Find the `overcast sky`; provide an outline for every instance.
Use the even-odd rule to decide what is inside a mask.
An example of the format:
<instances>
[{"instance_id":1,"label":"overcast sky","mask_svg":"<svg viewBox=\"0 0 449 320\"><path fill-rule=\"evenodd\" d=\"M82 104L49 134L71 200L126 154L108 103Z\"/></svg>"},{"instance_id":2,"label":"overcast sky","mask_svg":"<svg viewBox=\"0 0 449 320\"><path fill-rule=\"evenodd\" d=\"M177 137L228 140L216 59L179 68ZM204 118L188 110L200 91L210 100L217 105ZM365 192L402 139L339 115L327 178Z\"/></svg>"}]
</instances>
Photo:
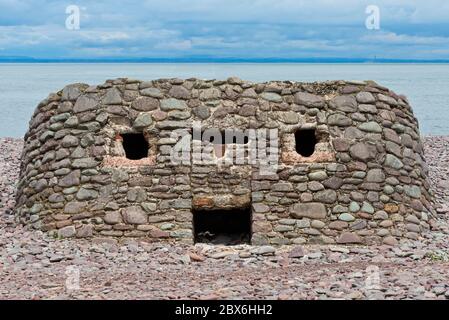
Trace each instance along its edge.
<instances>
[{"instance_id":1,"label":"overcast sky","mask_svg":"<svg viewBox=\"0 0 449 320\"><path fill-rule=\"evenodd\" d=\"M163 0L109 1L13 0L0 0L0 56L26 56L40 58L81 58L126 57L170 58L189 57L250 58L372 58L407 59L449 59L449 0L391 0L387 1L333 0L302 1L298 0ZM70 5L77 5L81 8L80 30L67 30L66 25L66 7ZM367 5L377 5L380 9L380 30L369 30L364 26L367 16L365 12Z\"/></svg>"}]
</instances>

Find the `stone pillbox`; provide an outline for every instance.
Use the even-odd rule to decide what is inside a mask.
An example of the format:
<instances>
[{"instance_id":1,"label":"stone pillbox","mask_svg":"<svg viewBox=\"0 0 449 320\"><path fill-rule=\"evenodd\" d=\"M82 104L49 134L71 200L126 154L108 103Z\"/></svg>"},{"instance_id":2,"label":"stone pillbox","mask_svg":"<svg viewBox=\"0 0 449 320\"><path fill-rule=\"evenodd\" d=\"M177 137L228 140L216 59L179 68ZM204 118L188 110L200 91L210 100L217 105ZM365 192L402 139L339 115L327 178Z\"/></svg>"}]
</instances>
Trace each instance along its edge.
<instances>
[{"instance_id":1,"label":"stone pillbox","mask_svg":"<svg viewBox=\"0 0 449 320\"><path fill-rule=\"evenodd\" d=\"M16 214L20 221L59 238L122 237L142 237L152 241L271 244L331 243L350 244L395 243L402 238L416 239L430 229L434 213L418 124L406 99L373 82L338 81L319 83L280 81L253 84L234 77L227 80L165 79L144 82L130 79L109 80L100 85L73 84L50 96L39 104L29 124L22 156L20 179L16 199ZM251 158L253 147L270 155L270 161ZM226 161L238 154L240 149L242 161ZM261 140L260 132L266 132L270 139ZM201 161L205 154L210 161ZM235 138L227 139L229 131Z\"/></svg>"}]
</instances>

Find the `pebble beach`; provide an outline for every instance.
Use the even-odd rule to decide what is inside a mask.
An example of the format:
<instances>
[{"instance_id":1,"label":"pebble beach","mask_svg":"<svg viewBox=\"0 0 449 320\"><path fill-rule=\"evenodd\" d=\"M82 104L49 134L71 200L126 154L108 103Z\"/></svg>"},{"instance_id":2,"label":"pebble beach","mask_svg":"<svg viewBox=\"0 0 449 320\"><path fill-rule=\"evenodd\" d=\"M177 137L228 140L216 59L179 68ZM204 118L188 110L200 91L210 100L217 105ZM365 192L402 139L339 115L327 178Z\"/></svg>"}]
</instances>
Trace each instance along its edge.
<instances>
[{"instance_id":1,"label":"pebble beach","mask_svg":"<svg viewBox=\"0 0 449 320\"><path fill-rule=\"evenodd\" d=\"M105 238L61 240L50 239L46 234L16 223L13 212L15 188L19 172L22 139L0 138L0 299L281 299L449 299L449 136L430 136L424 138L426 159L437 213L431 224L431 230L418 240L403 239L395 246L292 245L279 247L242 245L234 246L214 246L206 244L189 245L162 243L149 243L142 240L128 239L120 241Z\"/></svg>"}]
</instances>

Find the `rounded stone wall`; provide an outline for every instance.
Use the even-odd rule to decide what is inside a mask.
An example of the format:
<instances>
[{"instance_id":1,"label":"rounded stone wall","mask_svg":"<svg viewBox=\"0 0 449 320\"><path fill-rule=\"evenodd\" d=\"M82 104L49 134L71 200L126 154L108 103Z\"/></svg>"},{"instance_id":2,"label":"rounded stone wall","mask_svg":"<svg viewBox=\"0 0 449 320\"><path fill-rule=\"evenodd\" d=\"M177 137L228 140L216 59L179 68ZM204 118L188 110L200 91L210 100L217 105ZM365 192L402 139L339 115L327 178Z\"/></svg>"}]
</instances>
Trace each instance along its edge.
<instances>
[{"instance_id":1,"label":"rounded stone wall","mask_svg":"<svg viewBox=\"0 0 449 320\"><path fill-rule=\"evenodd\" d=\"M128 79L110 80L101 85L73 84L41 101L33 115L25 139L17 196L16 214L20 221L59 237L143 237L153 240L201 241L207 238L207 228L232 232L248 222L246 242L255 244L328 243L394 243L401 238L416 239L429 228L433 211L422 145L417 122L406 99L373 82L352 82L338 81L319 83L280 82L250 83L234 77L227 80L163 79L146 82ZM275 138L267 148L272 156L270 162L262 164L259 160L229 163L221 161L242 146L251 146L252 132L261 132L270 129ZM204 131L197 139L192 129L199 124L203 129L232 130L242 132L246 139L221 142L204 139ZM210 162L195 162L194 143L199 144L200 151L209 150ZM187 156L174 162L175 149L187 150Z\"/></svg>"}]
</instances>

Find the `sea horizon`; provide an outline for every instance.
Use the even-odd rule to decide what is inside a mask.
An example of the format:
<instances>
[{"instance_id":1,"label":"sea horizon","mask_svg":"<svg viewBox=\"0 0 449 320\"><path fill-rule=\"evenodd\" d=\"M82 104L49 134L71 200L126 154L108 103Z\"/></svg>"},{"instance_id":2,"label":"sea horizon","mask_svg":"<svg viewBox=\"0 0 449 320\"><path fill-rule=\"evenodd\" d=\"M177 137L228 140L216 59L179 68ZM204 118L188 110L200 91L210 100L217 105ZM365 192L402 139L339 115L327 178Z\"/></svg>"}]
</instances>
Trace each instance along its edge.
<instances>
[{"instance_id":1,"label":"sea horizon","mask_svg":"<svg viewBox=\"0 0 449 320\"><path fill-rule=\"evenodd\" d=\"M49 93L57 92L67 85L73 83L102 84L106 79L123 78L130 78L148 81L161 78L179 78L224 79L233 76L252 82L279 81L318 82L340 80L372 80L391 89L398 94L403 94L407 96L419 122L422 135L449 135L449 110L446 96L449 85L449 63L443 63L353 63L257 63L253 62L225 63L210 62L182 63L153 62L127 63L116 63L112 62L96 63L67 62L63 63L0 63L0 85L3 89L0 93L0 137L22 137L27 129L29 121L38 103L47 97Z\"/></svg>"},{"instance_id":2,"label":"sea horizon","mask_svg":"<svg viewBox=\"0 0 449 320\"><path fill-rule=\"evenodd\" d=\"M139 58L125 57L115 58L111 57L97 58L45 58L23 57L0 57L0 64L12 63L22 64L33 63L31 64L40 63L130 63L153 63L157 64L162 63L181 63L194 64L217 63L221 64L234 63L265 64L363 64L449 64L449 59L398 59L376 58L237 58L203 57L158 58Z\"/></svg>"}]
</instances>

